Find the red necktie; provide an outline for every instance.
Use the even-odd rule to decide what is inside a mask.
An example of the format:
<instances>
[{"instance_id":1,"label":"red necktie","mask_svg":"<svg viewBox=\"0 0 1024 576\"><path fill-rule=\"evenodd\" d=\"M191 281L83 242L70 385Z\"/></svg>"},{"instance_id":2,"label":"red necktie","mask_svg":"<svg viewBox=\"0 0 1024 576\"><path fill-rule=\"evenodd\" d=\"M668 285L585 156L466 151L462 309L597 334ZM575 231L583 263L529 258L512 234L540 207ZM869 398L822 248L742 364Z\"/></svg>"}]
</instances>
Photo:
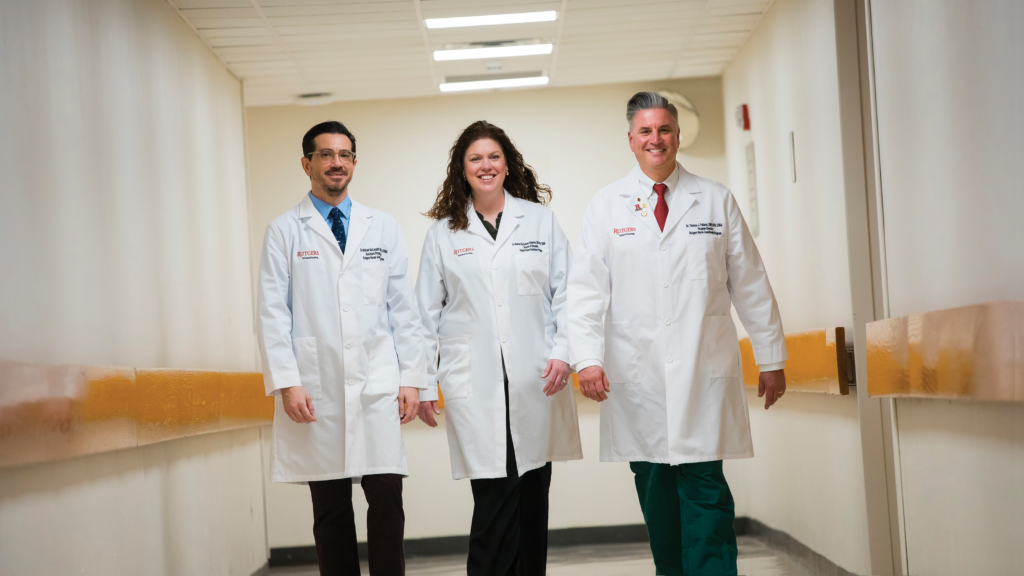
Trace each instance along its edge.
<instances>
[{"instance_id":1,"label":"red necktie","mask_svg":"<svg viewBox=\"0 0 1024 576\"><path fill-rule=\"evenodd\" d=\"M665 195L668 189L667 185L660 183L655 183L653 189L658 195L658 202L656 208L655 206L654 214L661 230L664 231L664 227L669 210Z\"/></svg>"}]
</instances>

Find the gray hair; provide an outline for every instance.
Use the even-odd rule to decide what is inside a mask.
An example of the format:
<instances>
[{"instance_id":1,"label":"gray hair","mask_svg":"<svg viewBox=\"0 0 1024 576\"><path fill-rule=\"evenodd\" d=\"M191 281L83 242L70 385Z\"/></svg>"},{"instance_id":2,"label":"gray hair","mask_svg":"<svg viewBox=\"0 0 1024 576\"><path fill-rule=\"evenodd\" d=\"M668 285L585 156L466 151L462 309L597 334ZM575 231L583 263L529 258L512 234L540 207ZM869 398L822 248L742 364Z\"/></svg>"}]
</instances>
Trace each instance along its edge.
<instances>
[{"instance_id":1,"label":"gray hair","mask_svg":"<svg viewBox=\"0 0 1024 576\"><path fill-rule=\"evenodd\" d=\"M632 123L636 114L640 111L650 109L665 109L671 114L678 129L678 112L675 106L667 99L663 96L655 92L644 91L634 94L628 102L626 116L630 132L632 129Z\"/></svg>"}]
</instances>

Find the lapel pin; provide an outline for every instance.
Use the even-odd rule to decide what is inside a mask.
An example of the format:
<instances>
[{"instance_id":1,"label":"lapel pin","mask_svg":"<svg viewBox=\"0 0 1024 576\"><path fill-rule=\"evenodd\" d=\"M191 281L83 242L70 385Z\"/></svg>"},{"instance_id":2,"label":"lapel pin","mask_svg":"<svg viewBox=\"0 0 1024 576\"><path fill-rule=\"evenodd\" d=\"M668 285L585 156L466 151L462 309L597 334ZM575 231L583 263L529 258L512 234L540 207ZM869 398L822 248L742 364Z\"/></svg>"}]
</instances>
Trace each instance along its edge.
<instances>
[{"instance_id":1,"label":"lapel pin","mask_svg":"<svg viewBox=\"0 0 1024 576\"><path fill-rule=\"evenodd\" d=\"M647 212L646 211L642 211L641 214L642 217L646 217L647 216Z\"/></svg>"}]
</instances>

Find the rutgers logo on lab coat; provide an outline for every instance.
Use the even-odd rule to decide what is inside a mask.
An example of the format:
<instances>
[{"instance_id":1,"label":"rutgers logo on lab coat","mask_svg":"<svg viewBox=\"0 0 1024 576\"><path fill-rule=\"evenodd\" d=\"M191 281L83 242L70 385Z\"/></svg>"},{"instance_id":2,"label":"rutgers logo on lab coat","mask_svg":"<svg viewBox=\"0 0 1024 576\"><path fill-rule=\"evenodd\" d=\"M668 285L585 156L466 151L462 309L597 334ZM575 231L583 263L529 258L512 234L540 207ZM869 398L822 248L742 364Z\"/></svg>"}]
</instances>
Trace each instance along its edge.
<instances>
[{"instance_id":1,"label":"rutgers logo on lab coat","mask_svg":"<svg viewBox=\"0 0 1024 576\"><path fill-rule=\"evenodd\" d=\"M506 476L505 404L502 374L502 360L508 372L510 421L519 474L543 466L546 462L582 459L575 402L571 384L552 397L544 396L542 372L550 359L568 360L566 333L566 284L571 255L570 247L551 210L505 194L505 206L496 240L492 239L470 205L468 230L451 232L447 219L433 223L425 240L416 289L424 327L429 336L428 358L440 357L434 381L439 382L445 399L446 423L454 478L497 478ZM437 400L436 388L422 393L421 400Z\"/></svg>"},{"instance_id":2,"label":"rutgers logo on lab coat","mask_svg":"<svg viewBox=\"0 0 1024 576\"><path fill-rule=\"evenodd\" d=\"M394 218L353 201L344 256L326 222L307 195L299 205L273 221L267 228L260 265L258 288L258 329L267 394L299 384L313 397L317 423L296 424L284 413L279 394L275 411L272 474L274 481L303 482L385 473L408 474L398 416L397 395L400 385L426 389L426 365L422 333L404 238Z\"/></svg>"},{"instance_id":3,"label":"rutgers logo on lab coat","mask_svg":"<svg viewBox=\"0 0 1024 576\"><path fill-rule=\"evenodd\" d=\"M647 198L640 185L638 165L628 176L598 192L587 209L569 283L569 356L573 364L592 359L602 363L612 389L602 407L601 459L607 461L646 461L676 464L753 456L746 400L742 379L737 333L730 311L733 304L747 329L759 364L776 363L787 359L782 324L766 272L732 194L720 184L689 174L678 163L679 181L669 198L669 213L662 232L651 209L636 211L637 198Z\"/></svg>"}]
</instances>

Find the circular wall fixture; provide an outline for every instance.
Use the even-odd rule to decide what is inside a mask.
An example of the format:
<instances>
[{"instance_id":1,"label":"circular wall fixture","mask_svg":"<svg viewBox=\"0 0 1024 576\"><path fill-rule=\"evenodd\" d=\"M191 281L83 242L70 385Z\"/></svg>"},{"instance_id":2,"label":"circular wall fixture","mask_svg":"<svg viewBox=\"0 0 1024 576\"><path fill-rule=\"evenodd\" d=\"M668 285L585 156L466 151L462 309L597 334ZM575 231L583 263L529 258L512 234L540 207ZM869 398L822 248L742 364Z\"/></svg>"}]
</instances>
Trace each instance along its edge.
<instances>
[{"instance_id":1,"label":"circular wall fixture","mask_svg":"<svg viewBox=\"0 0 1024 576\"><path fill-rule=\"evenodd\" d=\"M680 130L680 151L684 150L693 145L698 137L700 129L700 120L697 110L690 100L678 92L665 90L656 92L675 106L678 112L678 118Z\"/></svg>"}]
</instances>

